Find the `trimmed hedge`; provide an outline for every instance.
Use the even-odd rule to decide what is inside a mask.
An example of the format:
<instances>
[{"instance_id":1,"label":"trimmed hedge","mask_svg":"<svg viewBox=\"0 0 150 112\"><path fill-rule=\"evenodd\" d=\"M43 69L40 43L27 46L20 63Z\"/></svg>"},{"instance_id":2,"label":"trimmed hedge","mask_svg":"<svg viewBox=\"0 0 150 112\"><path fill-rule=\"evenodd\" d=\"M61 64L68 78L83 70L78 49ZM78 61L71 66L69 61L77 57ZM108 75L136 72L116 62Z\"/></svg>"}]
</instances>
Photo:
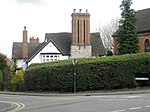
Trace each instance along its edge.
<instances>
[{"instance_id":1,"label":"trimmed hedge","mask_svg":"<svg viewBox=\"0 0 150 112\"><path fill-rule=\"evenodd\" d=\"M135 80L135 75L138 74L147 74L149 78L150 76L150 53L141 53L137 54L131 54L118 56L102 57L98 58L82 59L78 59L77 70L77 91L95 90L108 89L133 88L137 86L137 82ZM25 74L25 81L26 89L30 91L50 91L65 92L69 92L73 91L73 66L70 59L66 61L62 61L47 63L37 64L33 64L26 69Z\"/></svg>"}]
</instances>

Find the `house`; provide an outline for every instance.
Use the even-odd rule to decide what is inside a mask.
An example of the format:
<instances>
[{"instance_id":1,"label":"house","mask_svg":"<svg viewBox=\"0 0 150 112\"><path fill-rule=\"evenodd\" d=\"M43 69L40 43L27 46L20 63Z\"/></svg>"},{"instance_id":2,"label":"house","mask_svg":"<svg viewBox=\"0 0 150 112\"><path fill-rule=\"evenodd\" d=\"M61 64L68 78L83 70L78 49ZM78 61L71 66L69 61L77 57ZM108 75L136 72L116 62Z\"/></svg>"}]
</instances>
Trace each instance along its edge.
<instances>
[{"instance_id":1,"label":"house","mask_svg":"<svg viewBox=\"0 0 150 112\"><path fill-rule=\"evenodd\" d=\"M15 42L13 43L12 54L12 59L15 60L19 68L24 68L24 69L28 66L33 63L39 63L50 62L60 60L65 60L75 58L90 58L98 55L101 56L105 55L105 50L101 40L100 35L98 32L94 33L90 33L90 15L87 11L84 13L81 12L81 10L78 12L74 12L77 10L74 10L74 11L71 16L72 16L72 33L63 32L61 33L46 33L45 37L44 42L40 43L38 38L31 37L28 43L28 32L25 25L23 32L23 42Z\"/></svg>"},{"instance_id":2,"label":"house","mask_svg":"<svg viewBox=\"0 0 150 112\"><path fill-rule=\"evenodd\" d=\"M140 10L136 12L137 24L136 28L137 30L139 40L140 52L150 52L150 8L146 9ZM114 50L114 54L117 54L118 52L117 50L119 42L118 44L118 35L119 31L118 31L113 34Z\"/></svg>"}]
</instances>

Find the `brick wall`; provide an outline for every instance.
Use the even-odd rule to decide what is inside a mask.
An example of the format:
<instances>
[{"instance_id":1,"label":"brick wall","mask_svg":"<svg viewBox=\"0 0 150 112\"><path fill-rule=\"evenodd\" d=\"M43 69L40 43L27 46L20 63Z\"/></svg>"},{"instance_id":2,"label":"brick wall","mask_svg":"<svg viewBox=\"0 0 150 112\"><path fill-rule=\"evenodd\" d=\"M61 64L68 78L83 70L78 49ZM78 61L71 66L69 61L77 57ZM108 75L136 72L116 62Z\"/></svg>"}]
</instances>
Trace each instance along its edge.
<instances>
[{"instance_id":1,"label":"brick wall","mask_svg":"<svg viewBox=\"0 0 150 112\"><path fill-rule=\"evenodd\" d=\"M138 38L139 38L139 42L140 52L145 52L145 40L147 40L147 38L150 42L150 33L142 33L144 34L140 34ZM117 54L118 53L117 49L119 44L117 38L119 37L114 37L113 39L114 47L113 52L114 50L114 54Z\"/></svg>"}]
</instances>

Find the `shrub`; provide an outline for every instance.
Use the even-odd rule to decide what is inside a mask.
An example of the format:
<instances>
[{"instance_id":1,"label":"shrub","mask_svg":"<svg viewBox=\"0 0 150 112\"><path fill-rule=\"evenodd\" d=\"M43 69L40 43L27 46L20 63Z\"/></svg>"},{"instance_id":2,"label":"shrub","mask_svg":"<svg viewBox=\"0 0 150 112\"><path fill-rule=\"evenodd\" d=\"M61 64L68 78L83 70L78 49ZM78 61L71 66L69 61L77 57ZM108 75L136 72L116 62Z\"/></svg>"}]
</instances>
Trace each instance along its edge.
<instances>
[{"instance_id":1,"label":"shrub","mask_svg":"<svg viewBox=\"0 0 150 112\"><path fill-rule=\"evenodd\" d=\"M137 74L141 74L145 73L150 75L150 53L143 53L141 54L134 54L118 56L112 56L95 58L83 59L78 59L77 70L77 91L95 90L106 89L114 89L129 88L133 88L137 86L137 82L135 80L135 75ZM25 84L27 88L27 90L34 91L52 91L65 92L69 92L73 91L73 67L70 59L66 61L62 61L47 63L37 64L33 64L26 69L25 74Z\"/></svg>"},{"instance_id":2,"label":"shrub","mask_svg":"<svg viewBox=\"0 0 150 112\"><path fill-rule=\"evenodd\" d=\"M24 70L22 69L20 70L19 70L16 74L12 76L11 83L11 90L14 91L20 91L24 90Z\"/></svg>"},{"instance_id":3,"label":"shrub","mask_svg":"<svg viewBox=\"0 0 150 112\"><path fill-rule=\"evenodd\" d=\"M3 88L3 75L1 71L0 72L0 89L2 92Z\"/></svg>"},{"instance_id":4,"label":"shrub","mask_svg":"<svg viewBox=\"0 0 150 112\"><path fill-rule=\"evenodd\" d=\"M108 50L106 54L108 55L106 56L112 56L113 54L111 50Z\"/></svg>"}]
</instances>

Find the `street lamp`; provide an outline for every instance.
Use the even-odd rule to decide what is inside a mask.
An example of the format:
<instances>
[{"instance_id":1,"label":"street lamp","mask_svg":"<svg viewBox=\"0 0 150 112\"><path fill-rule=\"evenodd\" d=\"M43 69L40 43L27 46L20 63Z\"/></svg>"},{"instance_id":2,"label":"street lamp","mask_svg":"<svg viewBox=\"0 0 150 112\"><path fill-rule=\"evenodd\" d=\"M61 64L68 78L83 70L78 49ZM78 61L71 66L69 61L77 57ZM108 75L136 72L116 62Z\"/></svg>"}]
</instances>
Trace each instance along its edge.
<instances>
[{"instance_id":1,"label":"street lamp","mask_svg":"<svg viewBox=\"0 0 150 112\"><path fill-rule=\"evenodd\" d=\"M76 69L77 59L73 58L75 59L72 59L73 71L73 88L75 94L76 92L76 74L77 76Z\"/></svg>"}]
</instances>

